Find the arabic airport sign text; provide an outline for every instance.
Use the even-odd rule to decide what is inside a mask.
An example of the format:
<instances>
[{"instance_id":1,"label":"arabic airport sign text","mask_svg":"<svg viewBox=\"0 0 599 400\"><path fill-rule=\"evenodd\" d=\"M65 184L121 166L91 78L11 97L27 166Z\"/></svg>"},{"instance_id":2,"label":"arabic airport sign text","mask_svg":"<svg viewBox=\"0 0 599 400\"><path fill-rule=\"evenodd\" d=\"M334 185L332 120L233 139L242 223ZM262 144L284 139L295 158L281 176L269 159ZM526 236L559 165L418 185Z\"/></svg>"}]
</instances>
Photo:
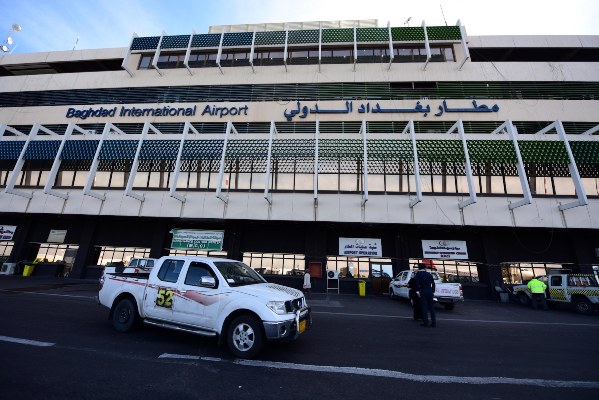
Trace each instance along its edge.
<instances>
[{"instance_id":1,"label":"arabic airport sign text","mask_svg":"<svg viewBox=\"0 0 599 400\"><path fill-rule=\"evenodd\" d=\"M446 240L422 240L423 259L448 259L467 260L468 256L467 245L466 241Z\"/></svg>"},{"instance_id":2,"label":"arabic airport sign text","mask_svg":"<svg viewBox=\"0 0 599 400\"><path fill-rule=\"evenodd\" d=\"M299 101L296 102L297 107L289 110L285 109L283 114L288 121L292 121L296 115L301 119L305 119L308 115L317 114L350 114L354 112L353 101L346 101L344 106L334 109L321 109L316 102L313 107L303 104ZM418 100L413 108L382 108L378 102L372 106L370 102L356 102L360 104L356 111L359 113L365 114L392 113L419 113L426 117L431 111L430 104L424 105ZM496 104L489 106L485 104L478 104L476 100L472 100L472 107L462 108L453 108L448 106L445 99L438 106L438 111L434 115L439 117L445 113L486 113L499 111L499 106Z\"/></svg>"},{"instance_id":3,"label":"arabic airport sign text","mask_svg":"<svg viewBox=\"0 0 599 400\"><path fill-rule=\"evenodd\" d=\"M171 248L175 249L217 251L221 251L224 237L224 231L191 230L179 229L173 229L170 233L174 234L171 244Z\"/></svg>"},{"instance_id":4,"label":"arabic airport sign text","mask_svg":"<svg viewBox=\"0 0 599 400\"><path fill-rule=\"evenodd\" d=\"M382 257L382 250L381 239L365 238L347 238L339 237L339 255L343 256L360 257Z\"/></svg>"}]
</instances>

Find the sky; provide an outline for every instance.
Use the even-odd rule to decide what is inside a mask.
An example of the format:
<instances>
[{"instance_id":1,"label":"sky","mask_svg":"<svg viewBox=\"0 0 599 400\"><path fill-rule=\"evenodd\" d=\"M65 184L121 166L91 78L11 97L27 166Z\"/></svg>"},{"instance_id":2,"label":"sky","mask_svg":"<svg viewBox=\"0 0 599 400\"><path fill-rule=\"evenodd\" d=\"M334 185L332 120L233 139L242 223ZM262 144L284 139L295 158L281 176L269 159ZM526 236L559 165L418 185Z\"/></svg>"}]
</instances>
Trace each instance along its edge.
<instances>
[{"instance_id":1,"label":"sky","mask_svg":"<svg viewBox=\"0 0 599 400\"><path fill-rule=\"evenodd\" d=\"M422 0L418 2L403 0L225 0L0 0L0 30L4 44L8 35L13 36L12 53L22 53L119 47L127 47L134 32L141 36L159 36L163 30L168 35L189 34L194 30L198 33L207 33L210 25L217 25L369 19L378 19L379 27L385 27L389 21L392 26L420 26L423 20L429 25L454 25L459 19L470 35L599 35L599 0ZM10 32L14 22L23 28L18 32Z\"/></svg>"}]
</instances>

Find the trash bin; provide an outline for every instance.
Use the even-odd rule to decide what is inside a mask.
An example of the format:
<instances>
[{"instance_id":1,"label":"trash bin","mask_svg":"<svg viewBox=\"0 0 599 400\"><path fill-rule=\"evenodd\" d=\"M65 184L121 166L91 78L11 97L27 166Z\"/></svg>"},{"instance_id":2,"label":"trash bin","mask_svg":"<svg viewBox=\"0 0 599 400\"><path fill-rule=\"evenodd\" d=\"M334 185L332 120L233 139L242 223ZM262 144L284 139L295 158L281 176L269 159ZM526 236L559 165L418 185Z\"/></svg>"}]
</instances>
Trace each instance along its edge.
<instances>
[{"instance_id":1,"label":"trash bin","mask_svg":"<svg viewBox=\"0 0 599 400\"><path fill-rule=\"evenodd\" d=\"M509 301L509 294L505 292L499 293L500 295L500 302L503 303L508 303Z\"/></svg>"},{"instance_id":2,"label":"trash bin","mask_svg":"<svg viewBox=\"0 0 599 400\"><path fill-rule=\"evenodd\" d=\"M34 269L35 265L25 265L23 271L23 276L30 276L32 273Z\"/></svg>"},{"instance_id":3,"label":"trash bin","mask_svg":"<svg viewBox=\"0 0 599 400\"><path fill-rule=\"evenodd\" d=\"M359 280L358 282L358 286L359 296L363 297L365 296L366 288L366 281L362 280Z\"/></svg>"}]
</instances>

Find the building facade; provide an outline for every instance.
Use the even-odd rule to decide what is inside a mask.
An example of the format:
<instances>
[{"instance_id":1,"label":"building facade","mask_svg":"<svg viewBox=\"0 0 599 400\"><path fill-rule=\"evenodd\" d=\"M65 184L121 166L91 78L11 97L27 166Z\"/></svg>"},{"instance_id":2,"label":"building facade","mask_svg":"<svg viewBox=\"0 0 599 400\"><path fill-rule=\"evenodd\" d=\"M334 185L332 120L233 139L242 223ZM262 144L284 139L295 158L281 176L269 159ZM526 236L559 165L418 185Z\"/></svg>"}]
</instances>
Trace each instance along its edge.
<instances>
[{"instance_id":1,"label":"building facade","mask_svg":"<svg viewBox=\"0 0 599 400\"><path fill-rule=\"evenodd\" d=\"M156 257L172 254L207 254L243 260L272 281L300 288L304 269L312 271L313 290L357 293L358 280L366 280L368 293L386 294L389 278L421 261L438 271L445 281L462 283L466 298L493 298L496 283L520 283L554 268L591 273L599 266L599 36L470 36L463 26L379 27L376 20L213 26L208 33L132 38L129 48L4 55L0 59L0 255L8 265L36 259L65 263L59 274L82 278L96 278L107 264L119 265L134 257Z\"/></svg>"}]
</instances>

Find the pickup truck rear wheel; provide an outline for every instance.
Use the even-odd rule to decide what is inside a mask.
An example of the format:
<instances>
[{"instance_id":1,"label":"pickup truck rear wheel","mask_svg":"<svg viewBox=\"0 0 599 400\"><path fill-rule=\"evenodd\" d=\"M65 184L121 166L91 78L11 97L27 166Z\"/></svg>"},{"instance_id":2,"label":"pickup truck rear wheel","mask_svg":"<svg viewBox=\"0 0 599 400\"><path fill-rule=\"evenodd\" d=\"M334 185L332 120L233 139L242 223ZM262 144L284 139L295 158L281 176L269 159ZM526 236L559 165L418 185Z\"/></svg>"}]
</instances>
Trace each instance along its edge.
<instances>
[{"instance_id":1,"label":"pickup truck rear wheel","mask_svg":"<svg viewBox=\"0 0 599 400\"><path fill-rule=\"evenodd\" d=\"M578 297L574 302L575 307L577 312L581 314L588 315L592 314L593 310L593 305L588 299Z\"/></svg>"},{"instance_id":2,"label":"pickup truck rear wheel","mask_svg":"<svg viewBox=\"0 0 599 400\"><path fill-rule=\"evenodd\" d=\"M229 348L234 355L238 357L247 359L255 357L261 351L265 341L261 325L254 317L247 315L243 315L234 319L229 326L227 337L227 340Z\"/></svg>"},{"instance_id":3,"label":"pickup truck rear wheel","mask_svg":"<svg viewBox=\"0 0 599 400\"><path fill-rule=\"evenodd\" d=\"M133 301L128 298L124 298L119 301L115 307L112 318L114 328L119 332L126 332L130 331L134 328L136 323L138 319L138 314L137 309Z\"/></svg>"}]
</instances>

